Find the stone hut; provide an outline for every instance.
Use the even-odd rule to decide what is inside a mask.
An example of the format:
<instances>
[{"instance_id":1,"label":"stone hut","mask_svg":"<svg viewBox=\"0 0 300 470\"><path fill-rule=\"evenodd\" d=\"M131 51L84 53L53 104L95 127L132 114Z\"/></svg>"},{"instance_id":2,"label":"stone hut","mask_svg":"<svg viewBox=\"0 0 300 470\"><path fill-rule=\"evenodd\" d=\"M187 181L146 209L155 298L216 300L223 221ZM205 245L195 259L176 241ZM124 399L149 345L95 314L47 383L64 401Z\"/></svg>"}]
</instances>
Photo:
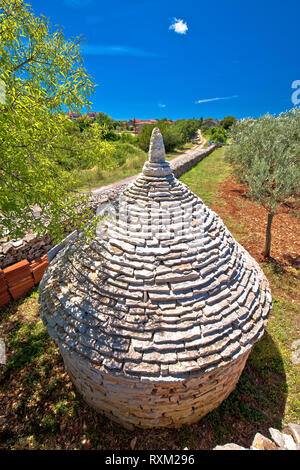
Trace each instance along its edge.
<instances>
[{"instance_id":1,"label":"stone hut","mask_svg":"<svg viewBox=\"0 0 300 470\"><path fill-rule=\"evenodd\" d=\"M185 185L175 178L165 157L165 149L160 131L156 127L152 134L148 160L136 181L125 189L115 204L100 221L93 242L88 242L82 234L62 250L48 267L40 286L40 314L50 335L59 346L67 370L74 384L89 405L128 428L175 427L195 422L219 405L234 389L254 343L262 337L271 305L271 297L267 281L257 262L234 239L218 215L211 210Z\"/></svg>"}]
</instances>

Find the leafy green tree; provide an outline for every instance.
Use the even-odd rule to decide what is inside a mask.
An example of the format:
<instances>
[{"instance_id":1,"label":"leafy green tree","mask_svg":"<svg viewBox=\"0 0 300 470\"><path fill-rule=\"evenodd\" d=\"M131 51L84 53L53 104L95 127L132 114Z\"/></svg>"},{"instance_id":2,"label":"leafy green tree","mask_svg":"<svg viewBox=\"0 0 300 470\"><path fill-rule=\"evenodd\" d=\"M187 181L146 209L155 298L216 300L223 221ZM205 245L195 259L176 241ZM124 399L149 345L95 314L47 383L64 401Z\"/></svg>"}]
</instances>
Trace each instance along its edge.
<instances>
[{"instance_id":1,"label":"leafy green tree","mask_svg":"<svg viewBox=\"0 0 300 470\"><path fill-rule=\"evenodd\" d=\"M222 143L226 143L227 137L227 135L225 129L218 127L212 126L208 131L207 136L209 139L210 140L216 143L218 142Z\"/></svg>"},{"instance_id":2,"label":"leafy green tree","mask_svg":"<svg viewBox=\"0 0 300 470\"><path fill-rule=\"evenodd\" d=\"M183 119L175 121L172 126L163 118L155 124L143 126L141 132L139 139L139 145L144 151L148 151L151 134L154 127L159 127L163 137L166 151L167 152L174 150L174 148L178 147L188 142L197 135L197 131L201 126L201 121L196 119Z\"/></svg>"},{"instance_id":3,"label":"leafy green tree","mask_svg":"<svg viewBox=\"0 0 300 470\"><path fill-rule=\"evenodd\" d=\"M146 152L148 152L152 131L154 127L158 127L162 134L166 151L168 152L174 149L178 144L178 139L174 132L172 132L171 127L166 123L162 121L157 122L159 123L153 124L147 124L142 127L140 136L139 137L139 144L140 148Z\"/></svg>"},{"instance_id":4,"label":"leafy green tree","mask_svg":"<svg viewBox=\"0 0 300 470\"><path fill-rule=\"evenodd\" d=\"M90 127L91 123L91 121L85 117L81 117L77 119L76 118L75 125L79 127L80 132L82 132L89 127Z\"/></svg>"},{"instance_id":5,"label":"leafy green tree","mask_svg":"<svg viewBox=\"0 0 300 470\"><path fill-rule=\"evenodd\" d=\"M224 128L214 126L208 127L203 126L202 128L201 126L201 132L204 137L209 141L217 142L226 143L227 139L227 134Z\"/></svg>"},{"instance_id":6,"label":"leafy green tree","mask_svg":"<svg viewBox=\"0 0 300 470\"><path fill-rule=\"evenodd\" d=\"M238 120L235 117L231 116L227 116L222 119L224 120L221 120L220 125L226 130L230 129L230 127Z\"/></svg>"},{"instance_id":7,"label":"leafy green tree","mask_svg":"<svg viewBox=\"0 0 300 470\"><path fill-rule=\"evenodd\" d=\"M109 116L103 113L104 112L99 112L96 117L95 120L99 125L106 125L108 129L113 129L114 127L114 123L113 119Z\"/></svg>"},{"instance_id":8,"label":"leafy green tree","mask_svg":"<svg viewBox=\"0 0 300 470\"><path fill-rule=\"evenodd\" d=\"M172 131L175 133L179 133L181 136L181 143L183 144L189 141L197 135L198 128L199 130L201 126L201 121L196 119L185 119L187 120L182 119L175 122L172 127Z\"/></svg>"},{"instance_id":9,"label":"leafy green tree","mask_svg":"<svg viewBox=\"0 0 300 470\"><path fill-rule=\"evenodd\" d=\"M81 38L67 41L60 29L53 31L46 17L35 17L30 7L21 0L1 0L0 7L0 81L5 90L0 101L0 237L9 231L11 237L19 237L29 230L33 230L41 234L48 232L56 239L62 238L67 221L72 227L80 227L90 216L86 208L86 196L76 195L73 191L74 183L66 161L76 161L82 165L91 165L97 163L105 165L112 151L109 144L101 141L101 128L97 123L79 132L74 131L74 123L65 117L66 109L79 110L91 104L89 98L94 89L93 82L83 66L83 60L81 56ZM40 215L33 208L37 206L40 210ZM77 213L81 206L81 215Z\"/></svg>"},{"instance_id":10,"label":"leafy green tree","mask_svg":"<svg viewBox=\"0 0 300 470\"><path fill-rule=\"evenodd\" d=\"M248 186L250 196L265 208L268 214L264 253L266 257L270 257L271 243L271 229L274 216L279 213L281 207L289 202L293 202L292 214L300 216L295 208L299 207L300 180L300 109L293 109L276 117L268 114L257 119L249 119L236 122L231 129L232 144L226 150L226 159L234 165L235 173L240 181Z\"/></svg>"}]
</instances>

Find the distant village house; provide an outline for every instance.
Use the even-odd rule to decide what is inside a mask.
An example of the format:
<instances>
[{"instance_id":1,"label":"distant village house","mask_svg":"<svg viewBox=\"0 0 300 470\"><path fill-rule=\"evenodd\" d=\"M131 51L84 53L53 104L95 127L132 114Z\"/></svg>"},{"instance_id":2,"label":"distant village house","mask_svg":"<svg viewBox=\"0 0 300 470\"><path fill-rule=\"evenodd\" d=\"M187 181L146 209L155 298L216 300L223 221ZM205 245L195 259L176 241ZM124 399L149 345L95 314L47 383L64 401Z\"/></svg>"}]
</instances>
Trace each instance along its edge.
<instances>
[{"instance_id":1,"label":"distant village house","mask_svg":"<svg viewBox=\"0 0 300 470\"><path fill-rule=\"evenodd\" d=\"M211 127L217 127L219 126L221 121L217 119L210 119L212 120L207 120L203 121L202 126L210 128Z\"/></svg>"},{"instance_id":2,"label":"distant village house","mask_svg":"<svg viewBox=\"0 0 300 470\"><path fill-rule=\"evenodd\" d=\"M124 120L125 121L120 121L120 124L125 127L133 128L133 129L136 134L140 134L143 126L149 124L155 124L158 122L157 119L142 120L136 119L129 119L128 121ZM65 116L73 121L76 121L77 119L86 117L87 119L92 120L96 118L99 113L95 112L90 112L85 115L81 115L81 113L74 111L68 111ZM165 121L167 124L172 125L174 121Z\"/></svg>"}]
</instances>

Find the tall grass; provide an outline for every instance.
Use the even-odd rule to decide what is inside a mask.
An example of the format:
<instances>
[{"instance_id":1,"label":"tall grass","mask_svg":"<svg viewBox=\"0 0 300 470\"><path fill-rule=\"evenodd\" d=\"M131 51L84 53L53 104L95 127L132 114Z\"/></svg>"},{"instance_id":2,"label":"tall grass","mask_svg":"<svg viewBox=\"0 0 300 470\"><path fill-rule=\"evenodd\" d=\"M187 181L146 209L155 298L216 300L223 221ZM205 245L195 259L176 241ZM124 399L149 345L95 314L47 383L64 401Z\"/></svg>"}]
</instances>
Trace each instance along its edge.
<instances>
[{"instance_id":1,"label":"tall grass","mask_svg":"<svg viewBox=\"0 0 300 470\"><path fill-rule=\"evenodd\" d=\"M131 142L125 142L118 141L114 142L115 150L113 156L115 165L112 169L103 170L99 164L89 169L77 169L72 171L72 176L76 179L77 183L76 187L77 191L87 191L99 187L104 186L137 174L141 171L145 161L148 159L148 154ZM171 152L166 154L166 159L170 161L194 146L194 143L189 142Z\"/></svg>"}]
</instances>

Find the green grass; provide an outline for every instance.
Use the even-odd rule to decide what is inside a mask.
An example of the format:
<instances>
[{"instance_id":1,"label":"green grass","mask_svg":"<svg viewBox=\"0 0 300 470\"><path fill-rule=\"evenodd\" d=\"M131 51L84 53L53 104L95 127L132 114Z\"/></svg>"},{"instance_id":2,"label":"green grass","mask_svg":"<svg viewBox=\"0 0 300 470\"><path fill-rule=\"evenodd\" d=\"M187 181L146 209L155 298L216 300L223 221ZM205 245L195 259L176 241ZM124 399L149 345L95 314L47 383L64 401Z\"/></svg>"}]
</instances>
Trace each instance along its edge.
<instances>
[{"instance_id":1,"label":"green grass","mask_svg":"<svg viewBox=\"0 0 300 470\"><path fill-rule=\"evenodd\" d=\"M172 159L176 158L182 154L196 145L195 142L187 142L187 143L177 148L171 152L166 153L166 160L169 161L174 160Z\"/></svg>"},{"instance_id":2,"label":"green grass","mask_svg":"<svg viewBox=\"0 0 300 470\"><path fill-rule=\"evenodd\" d=\"M216 150L211 154L200 162L188 172L181 176L179 179L184 183L209 206L217 203L222 205L222 201L218 197L217 192L218 184L225 180L230 172L230 165L224 161L224 149L223 147Z\"/></svg>"}]
</instances>

